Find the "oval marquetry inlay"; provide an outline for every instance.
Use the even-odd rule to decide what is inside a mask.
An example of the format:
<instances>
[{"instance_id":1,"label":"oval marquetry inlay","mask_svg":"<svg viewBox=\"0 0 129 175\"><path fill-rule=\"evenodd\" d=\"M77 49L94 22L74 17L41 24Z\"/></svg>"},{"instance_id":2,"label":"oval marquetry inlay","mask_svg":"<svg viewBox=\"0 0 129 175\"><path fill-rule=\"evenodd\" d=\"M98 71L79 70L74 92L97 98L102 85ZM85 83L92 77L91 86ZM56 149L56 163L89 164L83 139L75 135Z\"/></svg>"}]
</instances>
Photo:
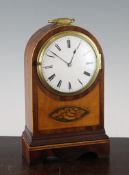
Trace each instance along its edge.
<instances>
[{"instance_id":1,"label":"oval marquetry inlay","mask_svg":"<svg viewBox=\"0 0 129 175\"><path fill-rule=\"evenodd\" d=\"M54 119L61 122L68 122L76 120L81 118L87 115L89 112L88 110L80 107L74 106L64 106L66 107L59 108L52 112L49 116Z\"/></svg>"}]
</instances>

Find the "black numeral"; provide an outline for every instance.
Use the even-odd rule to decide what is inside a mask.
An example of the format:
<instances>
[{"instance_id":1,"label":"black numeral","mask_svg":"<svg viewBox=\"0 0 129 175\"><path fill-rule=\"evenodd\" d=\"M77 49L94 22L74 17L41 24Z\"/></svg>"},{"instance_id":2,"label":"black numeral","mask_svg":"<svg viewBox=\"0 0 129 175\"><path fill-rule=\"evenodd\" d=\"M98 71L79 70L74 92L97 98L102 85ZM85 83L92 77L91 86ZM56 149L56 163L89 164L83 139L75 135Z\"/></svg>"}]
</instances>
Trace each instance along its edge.
<instances>
[{"instance_id":1,"label":"black numeral","mask_svg":"<svg viewBox=\"0 0 129 175\"><path fill-rule=\"evenodd\" d=\"M48 58L49 57L55 58L53 57L55 56L47 54Z\"/></svg>"},{"instance_id":2,"label":"black numeral","mask_svg":"<svg viewBox=\"0 0 129 175\"><path fill-rule=\"evenodd\" d=\"M57 85L57 86L59 89L62 83L62 80L60 80Z\"/></svg>"},{"instance_id":3,"label":"black numeral","mask_svg":"<svg viewBox=\"0 0 129 175\"><path fill-rule=\"evenodd\" d=\"M47 69L52 68L53 68L53 65L49 65L51 66L44 66L43 68Z\"/></svg>"},{"instance_id":4,"label":"black numeral","mask_svg":"<svg viewBox=\"0 0 129 175\"><path fill-rule=\"evenodd\" d=\"M69 90L72 89L71 83L69 81L68 86Z\"/></svg>"},{"instance_id":5,"label":"black numeral","mask_svg":"<svg viewBox=\"0 0 129 175\"><path fill-rule=\"evenodd\" d=\"M82 85L84 84L78 79L78 82Z\"/></svg>"},{"instance_id":6,"label":"black numeral","mask_svg":"<svg viewBox=\"0 0 129 175\"><path fill-rule=\"evenodd\" d=\"M90 73L85 71L83 73L88 76L90 76Z\"/></svg>"},{"instance_id":7,"label":"black numeral","mask_svg":"<svg viewBox=\"0 0 129 175\"><path fill-rule=\"evenodd\" d=\"M55 78L55 76L57 75L54 74L52 75L47 79L51 81Z\"/></svg>"},{"instance_id":8,"label":"black numeral","mask_svg":"<svg viewBox=\"0 0 129 175\"><path fill-rule=\"evenodd\" d=\"M72 47L71 46L70 40L68 38L67 43L68 48Z\"/></svg>"},{"instance_id":9,"label":"black numeral","mask_svg":"<svg viewBox=\"0 0 129 175\"><path fill-rule=\"evenodd\" d=\"M61 50L61 49L58 44L55 44L55 46L60 52Z\"/></svg>"}]
</instances>

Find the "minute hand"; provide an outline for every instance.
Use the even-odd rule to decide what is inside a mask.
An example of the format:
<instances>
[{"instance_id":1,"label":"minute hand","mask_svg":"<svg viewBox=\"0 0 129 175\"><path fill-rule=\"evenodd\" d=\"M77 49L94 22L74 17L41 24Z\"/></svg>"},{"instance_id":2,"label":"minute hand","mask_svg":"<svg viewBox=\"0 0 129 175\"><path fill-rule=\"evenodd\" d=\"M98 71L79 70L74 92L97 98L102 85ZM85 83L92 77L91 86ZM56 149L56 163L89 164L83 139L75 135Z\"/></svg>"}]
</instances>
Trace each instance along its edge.
<instances>
[{"instance_id":1,"label":"minute hand","mask_svg":"<svg viewBox=\"0 0 129 175\"><path fill-rule=\"evenodd\" d=\"M77 47L73 52L73 55L70 62L69 63L70 66L72 62L76 52L80 46L81 42L82 41L80 41Z\"/></svg>"},{"instance_id":2,"label":"minute hand","mask_svg":"<svg viewBox=\"0 0 129 175\"><path fill-rule=\"evenodd\" d=\"M68 62L63 59L55 53L52 51L50 51L50 52L61 60L68 65Z\"/></svg>"}]
</instances>

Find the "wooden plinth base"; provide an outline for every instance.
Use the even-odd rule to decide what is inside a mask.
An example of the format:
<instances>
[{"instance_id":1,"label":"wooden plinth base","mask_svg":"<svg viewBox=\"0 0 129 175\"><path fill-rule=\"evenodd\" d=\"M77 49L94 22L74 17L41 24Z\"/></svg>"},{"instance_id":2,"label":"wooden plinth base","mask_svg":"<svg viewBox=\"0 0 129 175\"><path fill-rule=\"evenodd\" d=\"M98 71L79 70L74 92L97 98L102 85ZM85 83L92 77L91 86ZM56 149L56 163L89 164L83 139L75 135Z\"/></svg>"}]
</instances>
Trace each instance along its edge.
<instances>
[{"instance_id":1,"label":"wooden plinth base","mask_svg":"<svg viewBox=\"0 0 129 175\"><path fill-rule=\"evenodd\" d=\"M109 157L109 153L110 145L109 139L96 140L92 141L87 141L71 143L58 144L54 145L36 146L31 146L28 144L26 142L23 136L22 138L22 153L23 157L28 164L31 164L36 163L40 161L42 161L48 157L57 157L63 160L68 161L74 160L87 153L90 152L96 153L99 158L107 158Z\"/></svg>"}]
</instances>

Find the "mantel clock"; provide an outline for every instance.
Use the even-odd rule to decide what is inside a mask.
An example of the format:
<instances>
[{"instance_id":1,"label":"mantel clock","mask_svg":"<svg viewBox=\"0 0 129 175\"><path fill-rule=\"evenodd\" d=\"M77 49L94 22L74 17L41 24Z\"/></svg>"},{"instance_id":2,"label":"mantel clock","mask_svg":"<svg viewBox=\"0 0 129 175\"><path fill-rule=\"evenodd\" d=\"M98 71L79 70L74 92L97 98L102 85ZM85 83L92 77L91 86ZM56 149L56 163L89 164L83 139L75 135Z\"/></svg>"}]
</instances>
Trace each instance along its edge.
<instances>
[{"instance_id":1,"label":"mantel clock","mask_svg":"<svg viewBox=\"0 0 129 175\"><path fill-rule=\"evenodd\" d=\"M104 130L104 59L101 47L95 37L85 29L73 25L74 19L64 18L57 19L49 20L49 24L37 31L30 39L26 47L25 54L25 99L26 121L26 126L22 136L22 147L23 155L27 162L31 163L41 158L45 158L49 156L56 156L66 160L71 160L77 158L87 152L95 152L101 157L108 157L109 153L109 139Z\"/></svg>"}]
</instances>

